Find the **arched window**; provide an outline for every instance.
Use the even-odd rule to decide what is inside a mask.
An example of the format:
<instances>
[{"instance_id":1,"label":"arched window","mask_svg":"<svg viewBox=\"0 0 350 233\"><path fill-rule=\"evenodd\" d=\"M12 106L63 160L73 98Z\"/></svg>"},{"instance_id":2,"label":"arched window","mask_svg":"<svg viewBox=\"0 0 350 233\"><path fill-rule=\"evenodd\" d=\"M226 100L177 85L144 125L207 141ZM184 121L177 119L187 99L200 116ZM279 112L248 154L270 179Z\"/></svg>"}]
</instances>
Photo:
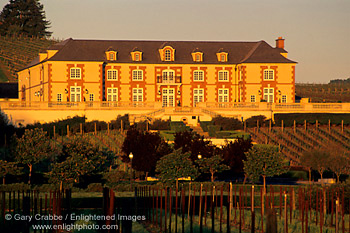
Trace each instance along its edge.
<instances>
[{"instance_id":1,"label":"arched window","mask_svg":"<svg viewBox=\"0 0 350 233\"><path fill-rule=\"evenodd\" d=\"M115 60L115 55L112 51L109 55L109 60L113 60L111 61Z\"/></svg>"},{"instance_id":2,"label":"arched window","mask_svg":"<svg viewBox=\"0 0 350 233\"><path fill-rule=\"evenodd\" d=\"M165 61L171 61L171 50L170 49L166 49L164 53L164 57Z\"/></svg>"},{"instance_id":3,"label":"arched window","mask_svg":"<svg viewBox=\"0 0 350 233\"><path fill-rule=\"evenodd\" d=\"M221 56L221 62L225 62L226 60L226 56L227 55L223 54Z\"/></svg>"}]
</instances>

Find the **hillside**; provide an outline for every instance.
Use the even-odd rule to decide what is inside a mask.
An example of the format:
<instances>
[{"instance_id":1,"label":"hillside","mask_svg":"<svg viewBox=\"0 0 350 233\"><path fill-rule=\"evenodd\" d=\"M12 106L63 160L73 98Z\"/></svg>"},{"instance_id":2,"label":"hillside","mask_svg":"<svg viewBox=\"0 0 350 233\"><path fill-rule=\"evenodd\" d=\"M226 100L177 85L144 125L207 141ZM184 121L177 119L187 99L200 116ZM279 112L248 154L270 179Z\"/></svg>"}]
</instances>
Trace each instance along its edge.
<instances>
[{"instance_id":1,"label":"hillside","mask_svg":"<svg viewBox=\"0 0 350 233\"><path fill-rule=\"evenodd\" d=\"M296 89L296 95L301 97L302 98L310 98L310 101L315 102L350 102L350 83L341 83L319 84L307 84L297 83L296 86L295 91Z\"/></svg>"},{"instance_id":2,"label":"hillside","mask_svg":"<svg viewBox=\"0 0 350 233\"><path fill-rule=\"evenodd\" d=\"M310 149L323 145L330 145L330 143L336 145L339 149L343 149L346 153L350 153L350 129L336 125L328 126L324 125L317 127L314 125L308 125L306 129L303 125L297 125L295 128L291 127L287 127L283 128L279 127L274 127L270 130L268 127L254 128L248 128L247 130L251 135L254 142L261 144L271 144L279 147L283 155L291 161L291 165L300 165L300 161L299 158L302 153Z\"/></svg>"},{"instance_id":3,"label":"hillside","mask_svg":"<svg viewBox=\"0 0 350 233\"><path fill-rule=\"evenodd\" d=\"M45 49L51 45L58 42L57 41L37 38L19 37L4 37L0 36L0 81L6 81L6 79L12 81L16 81L16 71L17 71L23 68L32 60L38 55L39 51Z\"/></svg>"}]
</instances>

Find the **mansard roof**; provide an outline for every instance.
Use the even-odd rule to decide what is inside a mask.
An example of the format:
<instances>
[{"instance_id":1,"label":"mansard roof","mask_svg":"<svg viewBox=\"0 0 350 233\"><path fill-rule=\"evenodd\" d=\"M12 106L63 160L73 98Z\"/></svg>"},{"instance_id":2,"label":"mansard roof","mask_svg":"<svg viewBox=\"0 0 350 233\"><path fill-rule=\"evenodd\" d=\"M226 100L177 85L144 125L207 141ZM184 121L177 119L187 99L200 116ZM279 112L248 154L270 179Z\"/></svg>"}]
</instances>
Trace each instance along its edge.
<instances>
[{"instance_id":1,"label":"mansard roof","mask_svg":"<svg viewBox=\"0 0 350 233\"><path fill-rule=\"evenodd\" d=\"M129 55L136 47L143 52L143 60L137 63L154 64L194 64L191 54L194 50L199 50L206 56L202 64L223 64L217 60L217 51L224 51L228 53L228 61L226 64L253 63L297 63L282 56L279 51L272 47L264 41L252 42L225 42L203 41L143 41L121 40L79 40L69 39L58 45L52 45L60 50L48 61L105 61L105 51L109 48L117 48L118 52L118 58L117 63L128 63L132 62ZM172 46L175 50L175 61L161 61L158 50L167 45Z\"/></svg>"}]
</instances>

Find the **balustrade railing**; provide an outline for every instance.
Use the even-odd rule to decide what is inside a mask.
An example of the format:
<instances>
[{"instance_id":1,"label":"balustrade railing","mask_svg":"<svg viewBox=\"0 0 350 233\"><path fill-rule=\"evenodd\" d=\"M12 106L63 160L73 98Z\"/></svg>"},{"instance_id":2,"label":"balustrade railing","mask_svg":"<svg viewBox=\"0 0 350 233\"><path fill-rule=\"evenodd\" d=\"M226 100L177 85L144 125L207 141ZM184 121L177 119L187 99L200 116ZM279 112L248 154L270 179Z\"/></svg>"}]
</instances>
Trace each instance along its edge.
<instances>
[{"instance_id":1,"label":"balustrade railing","mask_svg":"<svg viewBox=\"0 0 350 233\"><path fill-rule=\"evenodd\" d=\"M182 82L182 76L157 76L157 83L160 84L181 84Z\"/></svg>"}]
</instances>

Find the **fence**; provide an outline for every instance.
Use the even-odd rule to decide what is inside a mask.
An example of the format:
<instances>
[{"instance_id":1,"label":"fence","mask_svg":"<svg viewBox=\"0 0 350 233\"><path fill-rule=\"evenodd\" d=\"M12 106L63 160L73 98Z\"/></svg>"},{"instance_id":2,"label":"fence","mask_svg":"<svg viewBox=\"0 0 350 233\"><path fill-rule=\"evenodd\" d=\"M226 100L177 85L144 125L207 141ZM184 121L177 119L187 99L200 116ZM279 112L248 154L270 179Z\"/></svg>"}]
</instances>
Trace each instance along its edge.
<instances>
[{"instance_id":1,"label":"fence","mask_svg":"<svg viewBox=\"0 0 350 233\"><path fill-rule=\"evenodd\" d=\"M210 184L189 183L174 187L142 186L134 186L135 195L130 197L116 197L122 194L106 188L104 188L102 196L93 209L97 209L99 218L95 218L94 227L102 232L136 232L134 224L140 224L153 232L277 232L346 232L350 231L349 207L349 199L344 188L332 188L316 186L268 186L266 192L262 186L248 186L225 184L214 186ZM1 212L0 227L0 232L66 232L61 229L73 225L81 224L70 216L79 216L79 209L92 208L87 206L72 206L72 194L69 189L64 192L54 191L44 193L36 191L18 192L1 192L0 207ZM54 226L62 226L57 230L51 229ZM36 229L39 225L47 228ZM32 222L24 218L28 218L32 216Z\"/></svg>"},{"instance_id":2,"label":"fence","mask_svg":"<svg viewBox=\"0 0 350 233\"><path fill-rule=\"evenodd\" d=\"M184 185L180 189L149 187L141 187L137 189L137 202L142 204L137 211L146 215L150 223L159 229L159 232L231 232L235 231L244 232L295 232L322 232L326 230L330 232L348 232L349 228L345 222L345 214L348 210L345 206L344 189L328 189L324 187L296 187L270 186L265 193L263 187L245 186L232 186L232 184L226 184L219 186L190 186Z\"/></svg>"}]
</instances>

